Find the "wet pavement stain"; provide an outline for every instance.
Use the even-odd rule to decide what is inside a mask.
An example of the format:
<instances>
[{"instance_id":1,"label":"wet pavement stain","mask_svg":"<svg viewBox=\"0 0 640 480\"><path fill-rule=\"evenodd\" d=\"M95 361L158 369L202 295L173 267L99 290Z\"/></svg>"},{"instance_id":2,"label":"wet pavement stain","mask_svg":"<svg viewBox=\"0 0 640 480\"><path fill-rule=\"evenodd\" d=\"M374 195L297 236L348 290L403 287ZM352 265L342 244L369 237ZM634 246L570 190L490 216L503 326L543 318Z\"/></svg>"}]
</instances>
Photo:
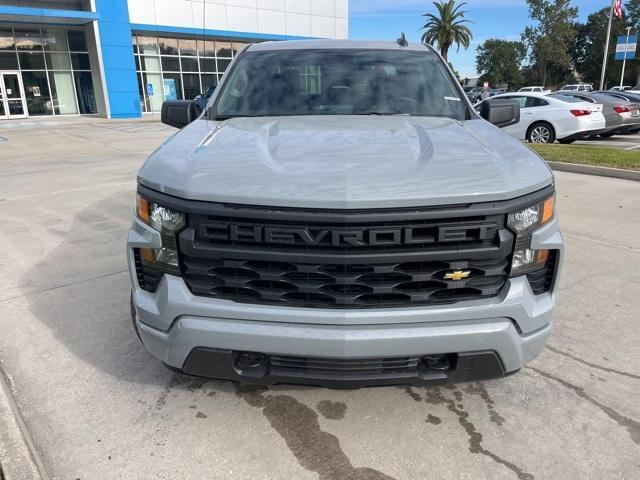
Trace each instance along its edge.
<instances>
[{"instance_id":1,"label":"wet pavement stain","mask_svg":"<svg viewBox=\"0 0 640 480\"><path fill-rule=\"evenodd\" d=\"M266 387L239 385L236 391L237 396L253 407L260 408L272 427L282 436L291 452L305 469L317 473L320 480L394 480L393 478L376 470L364 467L355 468L341 448L338 438L327 432L322 431L318 422L318 416L314 410L303 404L291 396L266 394L268 390Z\"/></svg>"},{"instance_id":2,"label":"wet pavement stain","mask_svg":"<svg viewBox=\"0 0 640 480\"><path fill-rule=\"evenodd\" d=\"M332 420L340 420L344 418L347 409L347 405L342 402L335 402L328 400L323 400L318 403L316 407L319 412L326 418Z\"/></svg>"},{"instance_id":3,"label":"wet pavement stain","mask_svg":"<svg viewBox=\"0 0 640 480\"><path fill-rule=\"evenodd\" d=\"M612 408L598 401L586 393L583 388L574 385L567 381L534 367L525 367L548 379L554 380L566 388L572 391L581 398L587 401L598 408L610 418L621 426L627 429L633 442L640 445L640 422L624 416L619 413Z\"/></svg>"},{"instance_id":4,"label":"wet pavement stain","mask_svg":"<svg viewBox=\"0 0 640 480\"><path fill-rule=\"evenodd\" d=\"M534 475L525 471L513 463L502 458L496 454L482 447L483 435L477 431L475 425L468 419L469 413L460 408L456 403L456 399L461 395L456 395L455 392L461 392L455 387L446 389L453 391L454 399L449 399L443 395L441 388L437 387L425 388L424 393L424 398L410 387L406 387L405 390L414 401L421 401L423 398L426 403L433 405L443 405L458 418L458 421L468 435L469 449L471 453L481 454L490 458L496 462L504 466L516 474L519 480L535 480Z\"/></svg>"},{"instance_id":5,"label":"wet pavement stain","mask_svg":"<svg viewBox=\"0 0 640 480\"><path fill-rule=\"evenodd\" d=\"M442 420L438 417L431 414L428 414L426 421L431 424L436 425L438 425L442 423Z\"/></svg>"},{"instance_id":6,"label":"wet pavement stain","mask_svg":"<svg viewBox=\"0 0 640 480\"><path fill-rule=\"evenodd\" d=\"M169 395L176 387L181 387L190 392L195 392L201 389L207 381L207 379L191 377L188 377L181 374L174 374L169 381L158 397L155 403L155 409L160 410L165 406Z\"/></svg>"},{"instance_id":7,"label":"wet pavement stain","mask_svg":"<svg viewBox=\"0 0 640 480\"><path fill-rule=\"evenodd\" d=\"M414 401L418 402L420 402L423 400L422 396L413 390L413 388L406 386L405 388L404 386L404 390Z\"/></svg>"},{"instance_id":8,"label":"wet pavement stain","mask_svg":"<svg viewBox=\"0 0 640 480\"><path fill-rule=\"evenodd\" d=\"M482 383L477 382L472 384L467 385L465 389L465 393L476 395L480 396L485 403L488 410L491 421L499 426L504 425L505 419L499 414L497 412L494 407L495 403L485 387Z\"/></svg>"},{"instance_id":9,"label":"wet pavement stain","mask_svg":"<svg viewBox=\"0 0 640 480\"><path fill-rule=\"evenodd\" d=\"M594 363L585 360L572 354L558 349L552 346L547 345L547 349L552 352L566 357L590 367L603 371L635 379L640 379L640 375L625 372L607 367ZM609 361L609 358L603 357L604 360Z\"/></svg>"}]
</instances>

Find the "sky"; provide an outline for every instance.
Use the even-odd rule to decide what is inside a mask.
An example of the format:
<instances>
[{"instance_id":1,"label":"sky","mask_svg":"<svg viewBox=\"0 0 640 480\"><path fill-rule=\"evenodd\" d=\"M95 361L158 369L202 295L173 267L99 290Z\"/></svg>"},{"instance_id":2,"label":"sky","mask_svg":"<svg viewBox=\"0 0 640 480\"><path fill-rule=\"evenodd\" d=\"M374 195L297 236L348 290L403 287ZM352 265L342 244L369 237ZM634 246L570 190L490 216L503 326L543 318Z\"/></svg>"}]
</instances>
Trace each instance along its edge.
<instances>
[{"instance_id":1,"label":"sky","mask_svg":"<svg viewBox=\"0 0 640 480\"><path fill-rule=\"evenodd\" d=\"M350 38L366 40L396 40L402 31L410 42L419 42L422 34L420 28L425 24L422 14L436 12L431 0L349 0L350 20ZM449 59L463 78L476 75L475 60L477 47L489 38L498 38L508 40L519 40L521 32L530 22L528 15L528 8L524 0L466 0L468 13L465 17L474 22L470 26L474 36L471 46L468 50L461 49L457 53L454 47L449 54ZM584 21L590 13L611 5L610 0L574 0L573 4L579 8L579 18Z\"/></svg>"}]
</instances>

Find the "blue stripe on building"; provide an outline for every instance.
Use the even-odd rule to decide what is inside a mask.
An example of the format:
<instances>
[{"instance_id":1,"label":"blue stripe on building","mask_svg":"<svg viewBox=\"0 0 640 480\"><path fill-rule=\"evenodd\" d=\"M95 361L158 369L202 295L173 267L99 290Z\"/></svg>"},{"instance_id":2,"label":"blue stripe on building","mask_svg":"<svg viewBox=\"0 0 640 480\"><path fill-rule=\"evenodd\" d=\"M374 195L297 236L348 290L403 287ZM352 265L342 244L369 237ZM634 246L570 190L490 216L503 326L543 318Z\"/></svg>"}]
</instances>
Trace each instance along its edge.
<instances>
[{"instance_id":1,"label":"blue stripe on building","mask_svg":"<svg viewBox=\"0 0 640 480\"><path fill-rule=\"evenodd\" d=\"M110 117L115 118L135 118L141 116L140 101L133 51L132 35L127 0L96 0L96 11L99 17L98 22L102 59L105 78L105 88L108 96L110 108Z\"/></svg>"}]
</instances>

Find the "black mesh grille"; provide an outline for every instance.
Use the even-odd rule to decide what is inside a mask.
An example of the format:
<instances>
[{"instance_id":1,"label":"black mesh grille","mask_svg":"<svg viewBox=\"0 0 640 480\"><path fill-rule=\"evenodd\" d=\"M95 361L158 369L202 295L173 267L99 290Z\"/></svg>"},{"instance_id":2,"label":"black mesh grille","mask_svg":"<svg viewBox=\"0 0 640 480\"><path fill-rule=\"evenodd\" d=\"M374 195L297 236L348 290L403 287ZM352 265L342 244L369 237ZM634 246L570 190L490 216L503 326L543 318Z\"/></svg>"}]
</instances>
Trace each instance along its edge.
<instances>
[{"instance_id":1,"label":"black mesh grille","mask_svg":"<svg viewBox=\"0 0 640 480\"><path fill-rule=\"evenodd\" d=\"M184 257L182 262L184 278L194 294L265 303L283 303L308 306L361 307L387 305L448 303L498 295L505 282L508 264L507 259L485 261L425 262L400 264L354 265L265 262L240 261L229 259L210 260ZM446 280L446 274L457 271L470 272L470 277L459 280Z\"/></svg>"},{"instance_id":2,"label":"black mesh grille","mask_svg":"<svg viewBox=\"0 0 640 480\"><path fill-rule=\"evenodd\" d=\"M238 208L225 210L226 215L189 214L187 228L180 234L179 243L182 274L192 293L240 302L310 307L345 308L390 307L452 303L496 296L506 283L514 236L505 229L505 214L449 218L429 218L429 212L407 211L405 221L400 211L394 218L378 220L379 215L360 212L351 216L324 212L316 218L308 211L298 217L293 213L271 212L267 209Z\"/></svg>"},{"instance_id":3,"label":"black mesh grille","mask_svg":"<svg viewBox=\"0 0 640 480\"><path fill-rule=\"evenodd\" d=\"M544 267L526 275L534 295L539 295L545 293L551 289L553 283L555 271L557 253L556 251L552 251L548 260Z\"/></svg>"},{"instance_id":4,"label":"black mesh grille","mask_svg":"<svg viewBox=\"0 0 640 480\"><path fill-rule=\"evenodd\" d=\"M274 356L269 359L271 371L274 375L309 375L315 376L348 375L374 375L378 376L406 374L417 372L421 357L372 358L364 359L350 359L316 358L296 356Z\"/></svg>"},{"instance_id":5,"label":"black mesh grille","mask_svg":"<svg viewBox=\"0 0 640 480\"><path fill-rule=\"evenodd\" d=\"M163 273L148 266L143 264L141 259L140 250L136 248L134 251L134 257L138 284L141 289L151 292L155 292L161 280Z\"/></svg>"}]
</instances>

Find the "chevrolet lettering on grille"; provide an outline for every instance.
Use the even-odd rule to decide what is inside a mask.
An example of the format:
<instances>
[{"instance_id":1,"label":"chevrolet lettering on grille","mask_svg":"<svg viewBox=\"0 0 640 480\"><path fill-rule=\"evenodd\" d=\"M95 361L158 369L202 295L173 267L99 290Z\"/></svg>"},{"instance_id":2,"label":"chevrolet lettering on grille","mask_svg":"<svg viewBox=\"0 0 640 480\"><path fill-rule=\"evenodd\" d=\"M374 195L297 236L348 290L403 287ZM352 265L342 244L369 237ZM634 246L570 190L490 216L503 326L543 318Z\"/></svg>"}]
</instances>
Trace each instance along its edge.
<instances>
[{"instance_id":1,"label":"chevrolet lettering on grille","mask_svg":"<svg viewBox=\"0 0 640 480\"><path fill-rule=\"evenodd\" d=\"M219 242L240 242L270 244L343 247L372 247L406 245L419 245L447 242L482 241L488 238L489 230L486 226L437 226L439 225L347 228L296 227L274 226L221 222L204 222L199 225L198 234L200 240Z\"/></svg>"}]
</instances>

